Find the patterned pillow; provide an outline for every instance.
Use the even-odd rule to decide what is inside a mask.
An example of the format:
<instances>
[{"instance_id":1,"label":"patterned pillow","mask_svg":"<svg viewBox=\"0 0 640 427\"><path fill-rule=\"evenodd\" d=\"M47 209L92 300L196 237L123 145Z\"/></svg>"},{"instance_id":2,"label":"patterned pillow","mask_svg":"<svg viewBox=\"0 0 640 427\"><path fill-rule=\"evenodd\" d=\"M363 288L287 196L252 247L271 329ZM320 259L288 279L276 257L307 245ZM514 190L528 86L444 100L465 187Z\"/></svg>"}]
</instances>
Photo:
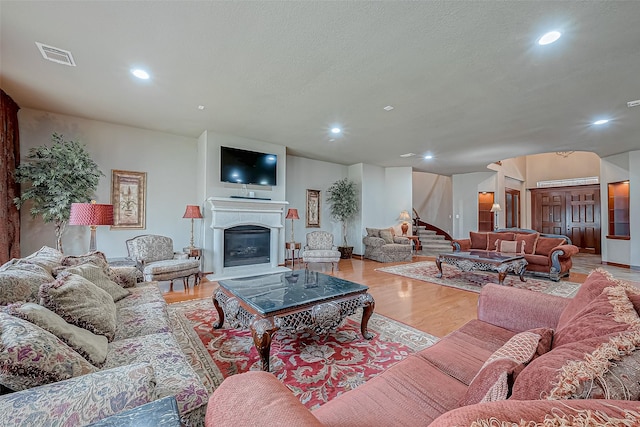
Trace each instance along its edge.
<instances>
[{"instance_id":1,"label":"patterned pillow","mask_svg":"<svg viewBox=\"0 0 640 427\"><path fill-rule=\"evenodd\" d=\"M515 377L524 367L528 363L537 356L545 353L550 349L553 330L546 328L539 328L519 333L515 335L491 355L471 382L462 401L462 405L467 405L485 402L507 399L510 393L510 387Z\"/></svg>"},{"instance_id":2,"label":"patterned pillow","mask_svg":"<svg viewBox=\"0 0 640 427\"><path fill-rule=\"evenodd\" d=\"M28 263L21 260L18 260L0 271L0 305L4 305L20 301L38 301L38 292L41 284L52 282L54 279L48 270L40 265Z\"/></svg>"},{"instance_id":3,"label":"patterned pillow","mask_svg":"<svg viewBox=\"0 0 640 427\"><path fill-rule=\"evenodd\" d=\"M26 262L38 265L45 268L49 273L56 267L60 265L64 255L56 249L44 245L41 249L22 259Z\"/></svg>"},{"instance_id":4,"label":"patterned pillow","mask_svg":"<svg viewBox=\"0 0 640 427\"><path fill-rule=\"evenodd\" d=\"M513 241L516 233L510 232L487 232L487 250L495 250L496 246L495 242L499 239L505 241L503 240L509 241Z\"/></svg>"},{"instance_id":5,"label":"patterned pillow","mask_svg":"<svg viewBox=\"0 0 640 427\"><path fill-rule=\"evenodd\" d=\"M511 253L520 254L524 253L525 242L523 240L513 241L509 241L498 239L495 244L495 250L499 252L506 253Z\"/></svg>"},{"instance_id":6,"label":"patterned pillow","mask_svg":"<svg viewBox=\"0 0 640 427\"><path fill-rule=\"evenodd\" d=\"M380 230L380 237L384 240L386 244L390 244L394 243L393 236L392 232L388 229L382 229L384 230Z\"/></svg>"},{"instance_id":7,"label":"patterned pillow","mask_svg":"<svg viewBox=\"0 0 640 427\"><path fill-rule=\"evenodd\" d=\"M115 303L129 295L130 295L130 292L110 279L104 271L104 269L91 263L84 263L86 264L81 264L74 267L67 267L65 271L81 276L88 280L111 295Z\"/></svg>"},{"instance_id":8,"label":"patterned pillow","mask_svg":"<svg viewBox=\"0 0 640 427\"><path fill-rule=\"evenodd\" d=\"M4 311L11 315L22 319L32 323L51 333L57 337L94 365L99 367L104 363L107 354L108 344L106 337L102 335L97 335L87 330L68 323L55 313L44 307L34 303L15 303L6 307Z\"/></svg>"},{"instance_id":9,"label":"patterned pillow","mask_svg":"<svg viewBox=\"0 0 640 427\"><path fill-rule=\"evenodd\" d=\"M96 371L96 368L51 333L25 320L0 312L0 384L16 391L63 380Z\"/></svg>"},{"instance_id":10,"label":"patterned pillow","mask_svg":"<svg viewBox=\"0 0 640 427\"><path fill-rule=\"evenodd\" d=\"M96 265L102 268L111 281L123 286L124 284L120 278L110 267L105 254L99 251L95 251L86 254L74 256L67 256L62 259L61 264L63 266L70 267L88 263Z\"/></svg>"},{"instance_id":11,"label":"patterned pillow","mask_svg":"<svg viewBox=\"0 0 640 427\"><path fill-rule=\"evenodd\" d=\"M380 230L375 228L366 228L367 234L367 236L372 237L380 237Z\"/></svg>"},{"instance_id":12,"label":"patterned pillow","mask_svg":"<svg viewBox=\"0 0 640 427\"><path fill-rule=\"evenodd\" d=\"M0 426L84 426L123 411L132 409L157 399L156 382L153 368L147 363L136 363L97 372L40 387L4 395L0 399Z\"/></svg>"},{"instance_id":13,"label":"patterned pillow","mask_svg":"<svg viewBox=\"0 0 640 427\"><path fill-rule=\"evenodd\" d=\"M109 341L113 340L116 328L116 307L112 297L107 292L80 276L63 271L54 282L42 285L40 289L40 304L55 312L68 322L99 335L105 335Z\"/></svg>"}]
</instances>

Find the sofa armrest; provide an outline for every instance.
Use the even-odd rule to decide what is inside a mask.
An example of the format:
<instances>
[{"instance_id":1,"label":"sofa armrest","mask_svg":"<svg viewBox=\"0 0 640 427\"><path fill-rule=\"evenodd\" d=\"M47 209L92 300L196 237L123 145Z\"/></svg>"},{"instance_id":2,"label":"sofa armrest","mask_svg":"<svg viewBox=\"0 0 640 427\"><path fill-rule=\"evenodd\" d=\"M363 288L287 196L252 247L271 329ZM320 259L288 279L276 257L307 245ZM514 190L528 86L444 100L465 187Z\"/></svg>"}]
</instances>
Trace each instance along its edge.
<instances>
[{"instance_id":1,"label":"sofa armrest","mask_svg":"<svg viewBox=\"0 0 640 427\"><path fill-rule=\"evenodd\" d=\"M456 251L461 251L465 252L470 250L471 246L471 242L470 239L454 239L452 242L453 250Z\"/></svg>"},{"instance_id":2,"label":"sofa armrest","mask_svg":"<svg viewBox=\"0 0 640 427\"><path fill-rule=\"evenodd\" d=\"M393 239L395 244L403 244L408 245L410 244L410 240L406 237L400 236L394 236Z\"/></svg>"},{"instance_id":3,"label":"sofa armrest","mask_svg":"<svg viewBox=\"0 0 640 427\"><path fill-rule=\"evenodd\" d=\"M367 246L376 247L380 247L384 245L385 244L385 240L381 238L377 237L369 236L365 236L363 239L363 243Z\"/></svg>"},{"instance_id":4,"label":"sofa armrest","mask_svg":"<svg viewBox=\"0 0 640 427\"><path fill-rule=\"evenodd\" d=\"M429 427L441 427L479 425L494 425L498 426L507 425L562 425L588 425L582 422L591 421L590 425L640 425L640 401L593 399L575 400L543 400L527 401L507 400L476 404L461 407L448 412L435 419Z\"/></svg>"},{"instance_id":5,"label":"sofa armrest","mask_svg":"<svg viewBox=\"0 0 640 427\"><path fill-rule=\"evenodd\" d=\"M214 392L209 400L205 420L205 426L232 427L258 425L265 427L274 426L323 426L304 405L300 402L298 398L271 373L259 371L250 371L227 377Z\"/></svg>"},{"instance_id":6,"label":"sofa armrest","mask_svg":"<svg viewBox=\"0 0 640 427\"><path fill-rule=\"evenodd\" d=\"M535 328L543 327L556 328L560 316L570 299L528 290L508 287L489 283L483 287L479 297L477 316L479 320L516 332L520 332Z\"/></svg>"},{"instance_id":7,"label":"sofa armrest","mask_svg":"<svg viewBox=\"0 0 640 427\"><path fill-rule=\"evenodd\" d=\"M568 245L560 245L552 249L549 255L553 260L553 258L566 259L571 257L579 252L579 248L574 245Z\"/></svg>"}]
</instances>

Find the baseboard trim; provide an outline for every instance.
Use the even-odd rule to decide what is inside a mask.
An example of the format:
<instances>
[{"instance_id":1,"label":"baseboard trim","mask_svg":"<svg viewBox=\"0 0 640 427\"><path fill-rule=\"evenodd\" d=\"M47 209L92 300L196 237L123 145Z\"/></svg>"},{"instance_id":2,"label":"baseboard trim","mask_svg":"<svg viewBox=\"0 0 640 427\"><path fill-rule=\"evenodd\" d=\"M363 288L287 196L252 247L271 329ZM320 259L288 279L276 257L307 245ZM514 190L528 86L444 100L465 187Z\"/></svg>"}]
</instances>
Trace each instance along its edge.
<instances>
[{"instance_id":1,"label":"baseboard trim","mask_svg":"<svg viewBox=\"0 0 640 427\"><path fill-rule=\"evenodd\" d=\"M611 262L602 261L601 263L604 265L607 265L617 267L630 269L632 267L629 265L623 264Z\"/></svg>"}]
</instances>

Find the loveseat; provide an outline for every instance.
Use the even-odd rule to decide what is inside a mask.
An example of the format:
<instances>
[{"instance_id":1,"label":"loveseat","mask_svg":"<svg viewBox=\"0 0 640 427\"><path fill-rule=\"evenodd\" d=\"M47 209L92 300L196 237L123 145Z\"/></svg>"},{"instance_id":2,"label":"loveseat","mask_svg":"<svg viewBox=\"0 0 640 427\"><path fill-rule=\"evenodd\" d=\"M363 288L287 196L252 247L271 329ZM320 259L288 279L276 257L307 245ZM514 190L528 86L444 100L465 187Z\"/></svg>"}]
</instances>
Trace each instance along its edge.
<instances>
[{"instance_id":1,"label":"loveseat","mask_svg":"<svg viewBox=\"0 0 640 427\"><path fill-rule=\"evenodd\" d=\"M53 248L44 247L28 257L13 260L0 267L0 381L3 391L0 401L0 426L67 425L82 426L166 396L175 396L182 422L188 425L202 425L209 393L183 353L172 333L164 299L156 283L137 284L133 274L118 275L109 266L103 253L95 252L79 256L65 256Z\"/></svg>"},{"instance_id":2,"label":"loveseat","mask_svg":"<svg viewBox=\"0 0 640 427\"><path fill-rule=\"evenodd\" d=\"M207 426L384 426L479 426L544 425L598 425L640 425L640 316L640 289L615 279L603 270L594 270L572 299L486 283L479 297L477 317L428 348L413 354L364 384L335 398L311 412L272 374L264 372L250 372L227 377L210 398L205 422Z\"/></svg>"},{"instance_id":3,"label":"loveseat","mask_svg":"<svg viewBox=\"0 0 640 427\"><path fill-rule=\"evenodd\" d=\"M565 235L540 233L534 230L518 228L499 229L494 232L470 232L469 239L456 239L452 241L454 251L486 250L502 252L521 252L528 263L526 270L527 274L545 277L558 282L562 277L569 276L572 265L572 256L579 252L579 248L571 244L571 240Z\"/></svg>"},{"instance_id":4,"label":"loveseat","mask_svg":"<svg viewBox=\"0 0 640 427\"><path fill-rule=\"evenodd\" d=\"M365 247L364 258L371 259L380 262L393 262L412 261L412 246L410 241L407 237L397 236L393 228L384 229L370 228L366 228L367 234L362 240Z\"/></svg>"}]
</instances>

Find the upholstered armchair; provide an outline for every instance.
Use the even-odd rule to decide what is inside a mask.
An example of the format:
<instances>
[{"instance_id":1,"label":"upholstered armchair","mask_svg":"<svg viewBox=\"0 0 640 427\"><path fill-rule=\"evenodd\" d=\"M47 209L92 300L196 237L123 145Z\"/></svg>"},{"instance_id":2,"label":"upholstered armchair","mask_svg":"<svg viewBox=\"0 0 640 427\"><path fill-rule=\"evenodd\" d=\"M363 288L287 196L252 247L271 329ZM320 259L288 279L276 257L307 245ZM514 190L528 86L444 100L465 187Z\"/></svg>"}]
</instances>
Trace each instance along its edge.
<instances>
[{"instance_id":1,"label":"upholstered armchair","mask_svg":"<svg viewBox=\"0 0 640 427\"><path fill-rule=\"evenodd\" d=\"M367 228L367 236L363 237L363 242L365 249L364 258L371 259L380 262L397 262L406 261L411 262L413 258L412 247L411 242L408 238L400 236L395 236L392 229L381 229Z\"/></svg>"},{"instance_id":2,"label":"upholstered armchair","mask_svg":"<svg viewBox=\"0 0 640 427\"><path fill-rule=\"evenodd\" d=\"M331 263L332 267L332 272L339 269L338 265L341 254L333 244L334 235L324 231L314 231L306 235L306 244L302 253L303 262L305 266L305 269L308 269L308 263Z\"/></svg>"},{"instance_id":3,"label":"upholstered armchair","mask_svg":"<svg viewBox=\"0 0 640 427\"><path fill-rule=\"evenodd\" d=\"M187 254L179 252L174 252L172 239L168 237L157 235L140 235L126 241L128 253L130 258L136 261L138 267L142 272L145 281L170 281L172 287L174 279L182 278L186 289L188 286L188 278L193 274L196 278L196 285L198 276L200 264L200 260L189 259Z\"/></svg>"}]
</instances>

